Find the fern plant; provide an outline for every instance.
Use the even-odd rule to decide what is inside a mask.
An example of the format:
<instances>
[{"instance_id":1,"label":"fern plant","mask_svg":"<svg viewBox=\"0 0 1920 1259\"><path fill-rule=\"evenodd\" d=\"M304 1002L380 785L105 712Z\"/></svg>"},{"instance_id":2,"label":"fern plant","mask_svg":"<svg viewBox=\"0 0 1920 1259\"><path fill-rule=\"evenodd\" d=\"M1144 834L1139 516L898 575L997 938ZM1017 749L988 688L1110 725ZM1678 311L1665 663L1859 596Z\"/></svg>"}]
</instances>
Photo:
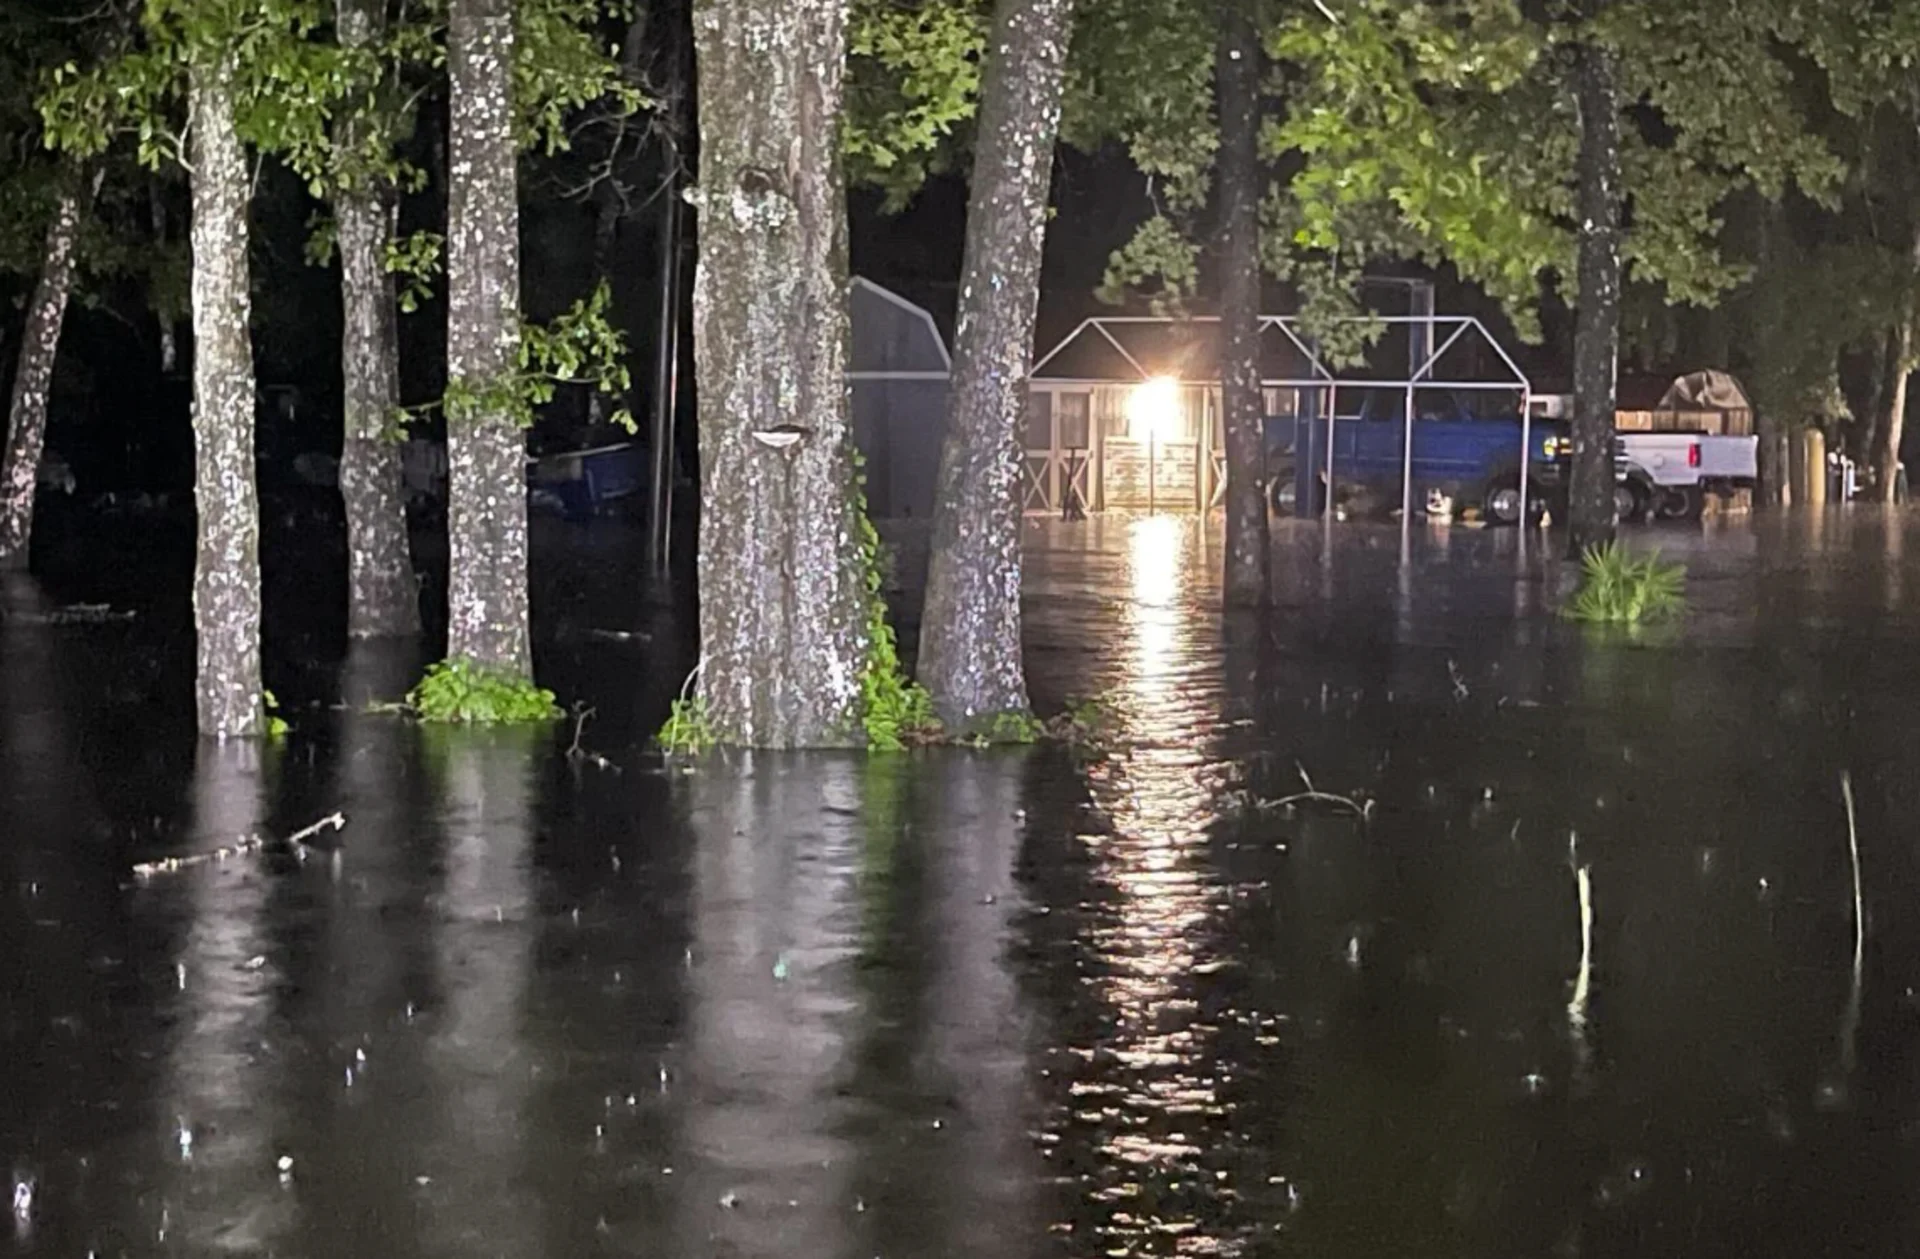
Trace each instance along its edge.
<instances>
[{"instance_id":1,"label":"fern plant","mask_svg":"<svg viewBox=\"0 0 1920 1259\"><path fill-rule=\"evenodd\" d=\"M1636 559L1617 541L1587 548L1582 557L1582 582L1564 612L1569 618L1588 622L1634 625L1676 616L1684 606L1684 567L1660 563L1658 551Z\"/></svg>"}]
</instances>

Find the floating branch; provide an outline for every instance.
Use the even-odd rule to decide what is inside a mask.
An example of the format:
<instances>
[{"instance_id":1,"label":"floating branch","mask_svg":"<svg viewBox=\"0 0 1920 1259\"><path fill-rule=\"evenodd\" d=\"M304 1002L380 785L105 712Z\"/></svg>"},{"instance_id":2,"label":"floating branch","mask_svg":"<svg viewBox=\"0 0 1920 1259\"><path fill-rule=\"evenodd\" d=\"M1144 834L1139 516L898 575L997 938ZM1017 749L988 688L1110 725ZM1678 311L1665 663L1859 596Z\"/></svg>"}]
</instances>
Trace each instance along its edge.
<instances>
[{"instance_id":1,"label":"floating branch","mask_svg":"<svg viewBox=\"0 0 1920 1259\"><path fill-rule=\"evenodd\" d=\"M260 852L266 849L271 841L265 837L253 835L236 840L232 843L210 851L137 864L132 867L133 876L141 879ZM344 814L336 812L286 837L279 845L295 852L304 859L311 838L326 830L338 831L344 828L347 820Z\"/></svg>"},{"instance_id":2,"label":"floating branch","mask_svg":"<svg viewBox=\"0 0 1920 1259\"><path fill-rule=\"evenodd\" d=\"M1571 835L1569 841L1569 862L1575 876L1579 905L1581 940L1580 962L1567 1008L1569 1031L1573 1040L1576 1063L1576 1074L1584 1074L1590 1057L1590 1049L1587 1037L1593 954L1593 904L1590 866L1578 864L1577 835Z\"/></svg>"},{"instance_id":3,"label":"floating branch","mask_svg":"<svg viewBox=\"0 0 1920 1259\"><path fill-rule=\"evenodd\" d=\"M1849 773L1842 771L1841 788L1846 812L1853 887L1854 939L1849 997L1841 1028L1842 1071L1850 1074L1856 1063L1857 1034L1861 1017L1864 973L1864 943L1865 927L1862 872L1854 801Z\"/></svg>"},{"instance_id":4,"label":"floating branch","mask_svg":"<svg viewBox=\"0 0 1920 1259\"><path fill-rule=\"evenodd\" d=\"M1300 792L1269 802L1261 802L1257 807L1264 809L1277 809L1303 802L1315 802L1344 807L1363 819L1370 818L1375 801L1368 800L1363 804L1350 797L1318 790L1302 766L1296 763L1296 769L1306 789Z\"/></svg>"}]
</instances>

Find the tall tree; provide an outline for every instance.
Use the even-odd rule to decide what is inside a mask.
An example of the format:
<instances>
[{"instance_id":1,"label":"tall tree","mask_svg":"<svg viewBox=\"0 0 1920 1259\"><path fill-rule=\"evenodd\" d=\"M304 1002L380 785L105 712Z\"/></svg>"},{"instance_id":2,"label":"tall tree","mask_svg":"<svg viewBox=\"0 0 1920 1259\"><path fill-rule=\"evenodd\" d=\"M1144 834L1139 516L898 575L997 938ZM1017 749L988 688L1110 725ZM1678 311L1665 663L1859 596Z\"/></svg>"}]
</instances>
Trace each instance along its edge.
<instances>
[{"instance_id":1,"label":"tall tree","mask_svg":"<svg viewBox=\"0 0 1920 1259\"><path fill-rule=\"evenodd\" d=\"M520 679L532 678L527 578L527 533L523 430L507 404L496 395L515 369L520 339L517 176L513 104L514 0L450 0L448 38L451 143L448 224L448 395L450 580L448 657Z\"/></svg>"},{"instance_id":2,"label":"tall tree","mask_svg":"<svg viewBox=\"0 0 1920 1259\"><path fill-rule=\"evenodd\" d=\"M1260 607L1271 599L1271 543L1268 513L1259 350L1262 282L1259 222L1262 176L1259 151L1262 49L1252 5L1246 0L1223 0L1219 7L1220 32L1216 86L1220 132L1217 183L1223 245L1220 258L1221 381L1226 460L1224 597L1229 606Z\"/></svg>"},{"instance_id":3,"label":"tall tree","mask_svg":"<svg viewBox=\"0 0 1920 1259\"><path fill-rule=\"evenodd\" d=\"M244 144L235 125L235 56L214 41L194 41L188 61L188 124L190 143L192 302L197 539L193 598L197 646L196 710L201 733L221 737L259 735L266 725L260 659L259 525L254 453L255 379L250 333L249 228L249 177Z\"/></svg>"},{"instance_id":4,"label":"tall tree","mask_svg":"<svg viewBox=\"0 0 1920 1259\"><path fill-rule=\"evenodd\" d=\"M76 169L62 181L45 235L45 260L28 306L11 394L4 454L0 454L0 569L24 568L27 563L39 467L43 452L49 400L58 344L74 279L76 255L83 219L99 186L99 173L89 179Z\"/></svg>"},{"instance_id":5,"label":"tall tree","mask_svg":"<svg viewBox=\"0 0 1920 1259\"><path fill-rule=\"evenodd\" d=\"M1576 178L1577 283L1574 353L1574 413L1570 427L1573 448L1569 484L1568 543L1570 554L1579 557L1588 547L1612 541L1617 527L1614 468L1614 441L1623 275L1621 224L1623 201L1620 141L1620 95L1613 51L1595 41L1584 41L1570 49L1579 132Z\"/></svg>"},{"instance_id":6,"label":"tall tree","mask_svg":"<svg viewBox=\"0 0 1920 1259\"><path fill-rule=\"evenodd\" d=\"M393 235L394 189L383 173L390 147L379 121L377 80L338 119L335 202L342 277L344 320L341 363L343 376L343 441L339 480L349 529L349 634L354 637L406 636L420 632L419 595L411 560L396 417L400 407L396 289L386 262ZM387 18L387 0L337 0L336 31L342 49L362 53L383 33ZM368 160L355 160L369 148Z\"/></svg>"},{"instance_id":7,"label":"tall tree","mask_svg":"<svg viewBox=\"0 0 1920 1259\"><path fill-rule=\"evenodd\" d=\"M981 89L946 436L942 451L917 675L948 727L964 730L1002 715L1028 711L1020 628L1020 431L1025 407L1049 193L1073 0L997 0Z\"/></svg>"},{"instance_id":8,"label":"tall tree","mask_svg":"<svg viewBox=\"0 0 1920 1259\"><path fill-rule=\"evenodd\" d=\"M840 152L846 36L845 0L696 0L693 23L699 87L698 259L693 305L702 499L698 560L702 652L697 698L712 737L724 743L768 748L856 743L863 678L875 647L862 562L844 368L847 354L845 207Z\"/></svg>"}]
</instances>

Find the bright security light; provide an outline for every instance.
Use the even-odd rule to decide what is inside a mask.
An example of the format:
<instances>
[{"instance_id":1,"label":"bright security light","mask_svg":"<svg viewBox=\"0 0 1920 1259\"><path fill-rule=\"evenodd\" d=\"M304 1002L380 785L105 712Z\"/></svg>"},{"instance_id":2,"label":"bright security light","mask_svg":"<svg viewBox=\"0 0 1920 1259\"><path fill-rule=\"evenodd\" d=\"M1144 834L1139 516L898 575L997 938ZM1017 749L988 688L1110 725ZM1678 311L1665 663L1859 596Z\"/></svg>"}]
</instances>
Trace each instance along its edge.
<instances>
[{"instance_id":1,"label":"bright security light","mask_svg":"<svg viewBox=\"0 0 1920 1259\"><path fill-rule=\"evenodd\" d=\"M1150 440L1165 441L1178 437L1182 418L1178 382L1169 377L1156 377L1137 386L1130 393L1126 407L1130 435L1134 440L1143 441Z\"/></svg>"}]
</instances>

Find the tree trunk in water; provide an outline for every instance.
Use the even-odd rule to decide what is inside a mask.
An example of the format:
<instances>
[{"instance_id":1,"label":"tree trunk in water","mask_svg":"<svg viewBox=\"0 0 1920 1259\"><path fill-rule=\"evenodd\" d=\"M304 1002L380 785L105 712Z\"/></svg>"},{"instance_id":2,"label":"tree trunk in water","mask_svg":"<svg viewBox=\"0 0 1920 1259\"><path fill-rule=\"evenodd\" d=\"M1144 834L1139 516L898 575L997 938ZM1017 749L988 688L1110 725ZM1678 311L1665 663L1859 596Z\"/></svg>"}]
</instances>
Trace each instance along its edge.
<instances>
[{"instance_id":1,"label":"tree trunk in water","mask_svg":"<svg viewBox=\"0 0 1920 1259\"><path fill-rule=\"evenodd\" d=\"M695 9L695 51L701 88L698 259L693 306L702 500L698 560L703 665L699 693L713 733L723 743L778 748L856 743L860 678L869 650L845 369L848 341L845 204L838 146L846 43L844 0L700 0Z\"/></svg>"},{"instance_id":2,"label":"tree trunk in water","mask_svg":"<svg viewBox=\"0 0 1920 1259\"><path fill-rule=\"evenodd\" d=\"M197 642L197 711L200 732L221 738L262 734L264 726L260 657L259 531L254 440L255 382L250 336L248 173L243 145L235 129L232 92L233 64L224 57L210 64L194 64L189 77L193 361L197 531L196 571L193 596Z\"/></svg>"},{"instance_id":3,"label":"tree trunk in water","mask_svg":"<svg viewBox=\"0 0 1920 1259\"><path fill-rule=\"evenodd\" d=\"M27 564L39 465L43 451L49 396L64 316L72 286L75 248L81 220L99 186L98 173L89 180L73 177L62 188L46 233L44 265L27 311L10 403L6 447L0 459L0 569L24 568Z\"/></svg>"},{"instance_id":4,"label":"tree trunk in water","mask_svg":"<svg viewBox=\"0 0 1920 1259\"><path fill-rule=\"evenodd\" d=\"M399 405L396 293L385 257L392 231L391 193L362 177L342 187L336 199L343 291L343 447L339 481L349 530L349 635L358 638L414 635L420 632L419 591L410 556L400 444L394 437L394 417ZM379 34L385 19L385 0L339 0L338 37L343 48L363 47ZM365 122L348 115L340 125L342 146L352 151L366 142Z\"/></svg>"},{"instance_id":5,"label":"tree trunk in water","mask_svg":"<svg viewBox=\"0 0 1920 1259\"><path fill-rule=\"evenodd\" d=\"M1755 504L1760 507L1790 507L1793 500L1789 460L1785 457L1788 448L1780 417L1772 407L1760 411L1756 417L1757 449L1757 480Z\"/></svg>"},{"instance_id":6,"label":"tree trunk in water","mask_svg":"<svg viewBox=\"0 0 1920 1259\"><path fill-rule=\"evenodd\" d=\"M1915 364L1914 345L1915 314L1909 309L1894 332L1889 348L1889 380L1886 386L1886 404L1876 426L1873 462L1875 473L1875 499L1883 503L1895 502L1909 380ZM1920 269L1920 211L1916 211L1910 255L1915 267Z\"/></svg>"},{"instance_id":7,"label":"tree trunk in water","mask_svg":"<svg viewBox=\"0 0 1920 1259\"><path fill-rule=\"evenodd\" d=\"M1219 10L1222 24L1216 73L1221 142L1217 171L1224 239L1221 286L1222 406L1226 454L1224 596L1228 606L1259 607L1271 600L1271 546L1268 514L1259 347L1262 284L1259 245L1260 170L1258 148L1261 47L1249 5L1229 0Z\"/></svg>"},{"instance_id":8,"label":"tree trunk in water","mask_svg":"<svg viewBox=\"0 0 1920 1259\"><path fill-rule=\"evenodd\" d=\"M1895 499L1900 452L1909 384L1913 363L1913 329L1910 318L1892 333L1889 353L1891 378L1885 390L1885 404L1876 426L1872 461L1875 472L1874 500L1883 503L1892 503Z\"/></svg>"},{"instance_id":9,"label":"tree trunk in water","mask_svg":"<svg viewBox=\"0 0 1920 1259\"><path fill-rule=\"evenodd\" d=\"M1569 494L1569 552L1576 558L1589 546L1613 540L1617 526L1614 492L1614 432L1622 279L1621 229L1622 191L1617 76L1612 51L1590 42L1574 49L1573 75L1581 129L1577 162L1578 281L1574 362L1574 407Z\"/></svg>"},{"instance_id":10,"label":"tree trunk in water","mask_svg":"<svg viewBox=\"0 0 1920 1259\"><path fill-rule=\"evenodd\" d=\"M1897 331L1889 330L1882 339L1878 353L1873 357L1866 405L1850 445L1849 454L1861 468L1871 470L1878 447L1878 435L1882 416L1888 401L1890 392L1899 373L1899 340Z\"/></svg>"},{"instance_id":11,"label":"tree trunk in water","mask_svg":"<svg viewBox=\"0 0 1920 1259\"><path fill-rule=\"evenodd\" d=\"M1000 713L1025 712L1029 706L1022 662L1020 590L1021 439L1072 0L997 0L981 90L946 432L939 474L917 671L944 722L954 730L972 729Z\"/></svg>"},{"instance_id":12,"label":"tree trunk in water","mask_svg":"<svg viewBox=\"0 0 1920 1259\"><path fill-rule=\"evenodd\" d=\"M516 152L511 113L511 76L514 51L513 0L453 0L449 10L450 122L448 389L450 578L448 655L522 678L531 678L524 434L512 416L486 404L485 394L515 368L519 335L519 274Z\"/></svg>"}]
</instances>

